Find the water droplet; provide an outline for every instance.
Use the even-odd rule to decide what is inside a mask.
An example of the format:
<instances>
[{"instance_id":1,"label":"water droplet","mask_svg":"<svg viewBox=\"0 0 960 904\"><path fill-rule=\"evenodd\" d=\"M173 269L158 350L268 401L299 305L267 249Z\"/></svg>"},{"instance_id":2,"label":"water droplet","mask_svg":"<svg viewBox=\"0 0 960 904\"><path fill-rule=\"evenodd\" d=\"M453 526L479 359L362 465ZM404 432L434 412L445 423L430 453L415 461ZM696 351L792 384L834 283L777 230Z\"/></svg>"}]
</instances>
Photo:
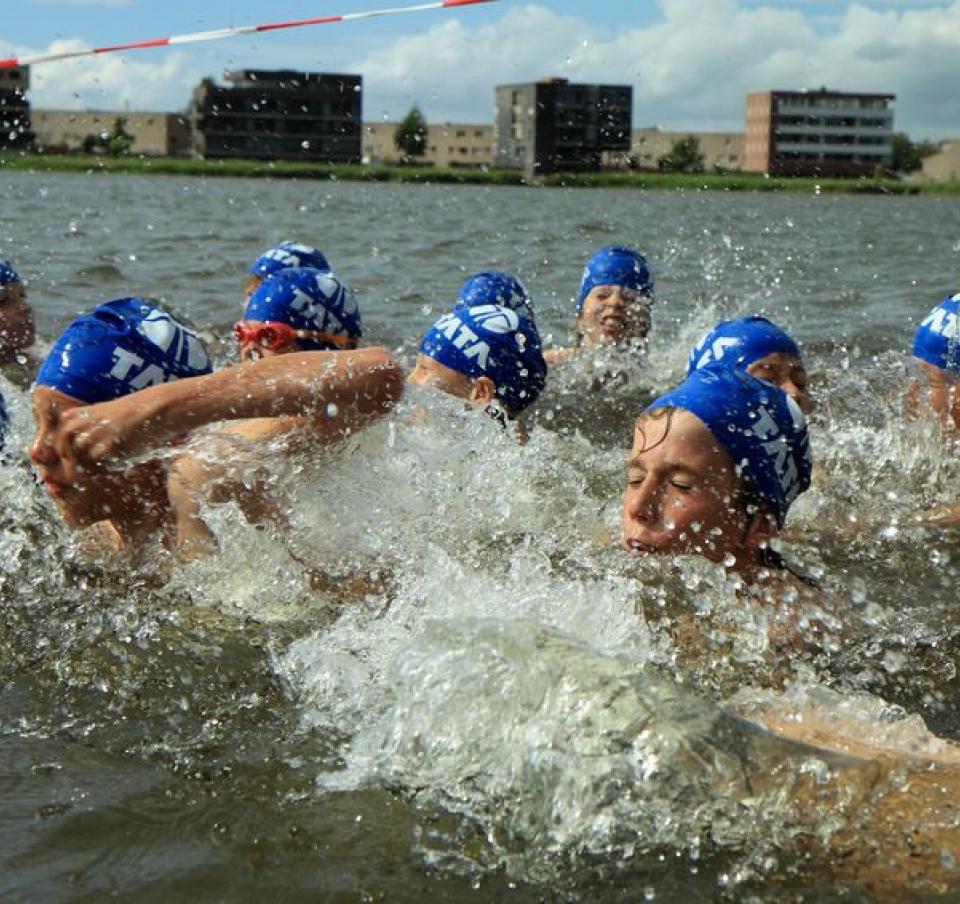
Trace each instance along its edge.
<instances>
[{"instance_id":1,"label":"water droplet","mask_svg":"<svg viewBox=\"0 0 960 904\"><path fill-rule=\"evenodd\" d=\"M860 577L854 577L850 583L851 600L856 605L863 605L867 599L866 582Z\"/></svg>"},{"instance_id":2,"label":"water droplet","mask_svg":"<svg viewBox=\"0 0 960 904\"><path fill-rule=\"evenodd\" d=\"M902 653L895 651L889 650L883 655L882 666L887 672L892 675L896 674L902 670L906 662L906 657Z\"/></svg>"},{"instance_id":3,"label":"water droplet","mask_svg":"<svg viewBox=\"0 0 960 904\"><path fill-rule=\"evenodd\" d=\"M338 413L338 406L333 403L329 403L326 408L326 413L327 417L332 418L336 417Z\"/></svg>"}]
</instances>

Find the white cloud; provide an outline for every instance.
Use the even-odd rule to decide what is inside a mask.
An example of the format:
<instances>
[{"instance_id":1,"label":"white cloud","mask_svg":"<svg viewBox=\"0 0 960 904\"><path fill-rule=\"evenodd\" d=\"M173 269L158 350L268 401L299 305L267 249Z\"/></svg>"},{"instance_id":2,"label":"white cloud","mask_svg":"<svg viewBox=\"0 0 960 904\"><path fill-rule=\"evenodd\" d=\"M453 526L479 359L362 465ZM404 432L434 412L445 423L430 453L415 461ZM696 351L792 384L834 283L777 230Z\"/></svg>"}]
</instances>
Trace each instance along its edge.
<instances>
[{"instance_id":1,"label":"white cloud","mask_svg":"<svg viewBox=\"0 0 960 904\"><path fill-rule=\"evenodd\" d=\"M113 54L47 63L33 67L31 73L30 99L32 106L39 108L70 109L89 109L179 110L185 107L193 87L206 72L200 58L178 51L160 51L153 60L142 56ZM64 52L85 49L88 45L75 39L54 41L41 52ZM32 51L10 48L11 55L24 55Z\"/></svg>"},{"instance_id":2,"label":"white cloud","mask_svg":"<svg viewBox=\"0 0 960 904\"><path fill-rule=\"evenodd\" d=\"M201 52L186 48L51 64L34 68L32 101L38 107L182 109L199 78L220 72L226 59L234 66L261 65L282 60L282 65L362 73L365 81L365 116L398 118L417 100L430 120L491 121L496 84L552 77L634 84L637 126L657 123L672 129L743 129L746 92L754 90L810 88L825 85L843 90L897 93L897 126L917 137L960 135L960 104L956 95L956 62L960 55L960 0L932 9L879 9L864 1L850 4L825 28L797 8L737 0L660 0L661 19L652 24L603 33L583 18L560 14L539 3L505 6L502 17L479 28L468 16L444 18L399 38L383 39L357 31L349 41L270 45L268 36ZM48 50L80 46L78 41L59 41Z\"/></svg>"},{"instance_id":3,"label":"white cloud","mask_svg":"<svg viewBox=\"0 0 960 904\"><path fill-rule=\"evenodd\" d=\"M746 93L754 90L811 88L825 85L843 90L897 93L897 127L922 135L960 134L960 111L955 92L955 68L960 45L960 0L938 9L878 10L856 3L848 7L828 34L819 29L799 10L782 7L746 5L740 0L661 0L662 21L644 28L624 29L611 37L594 33L588 23L535 4L513 8L496 23L468 31L461 20L446 21L416 35L403 37L360 60L356 69L365 75L368 116L402 114L413 100L419 100L429 118L491 118L494 84L557 75L577 80L632 83L635 91L637 125L656 123L676 129L743 129Z\"/></svg>"}]
</instances>

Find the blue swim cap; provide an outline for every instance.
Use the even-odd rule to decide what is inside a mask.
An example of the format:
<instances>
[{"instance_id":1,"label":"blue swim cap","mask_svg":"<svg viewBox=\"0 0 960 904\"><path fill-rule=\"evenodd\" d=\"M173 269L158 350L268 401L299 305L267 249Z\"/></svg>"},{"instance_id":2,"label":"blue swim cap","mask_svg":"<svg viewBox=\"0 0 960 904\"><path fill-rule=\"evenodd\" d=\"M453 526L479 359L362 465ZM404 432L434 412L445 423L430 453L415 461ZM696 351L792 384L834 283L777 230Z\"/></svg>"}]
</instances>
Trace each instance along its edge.
<instances>
[{"instance_id":1,"label":"blue swim cap","mask_svg":"<svg viewBox=\"0 0 960 904\"><path fill-rule=\"evenodd\" d=\"M913 352L914 356L930 364L955 376L960 376L960 293L945 298L922 322L915 333Z\"/></svg>"},{"instance_id":2,"label":"blue swim cap","mask_svg":"<svg viewBox=\"0 0 960 904\"><path fill-rule=\"evenodd\" d=\"M766 318L759 316L751 316L722 322L706 333L690 352L687 365L687 374L714 363L745 368L770 354L783 353L800 358L800 351L796 343L789 335Z\"/></svg>"},{"instance_id":3,"label":"blue swim cap","mask_svg":"<svg viewBox=\"0 0 960 904\"><path fill-rule=\"evenodd\" d=\"M797 403L780 389L739 370L714 365L694 371L685 382L650 405L647 412L666 407L675 407L691 412L705 424L719 443L728 451L740 475L754 486L760 496L769 506L781 528L793 500L810 486L812 464L805 418Z\"/></svg>"},{"instance_id":4,"label":"blue swim cap","mask_svg":"<svg viewBox=\"0 0 960 904\"><path fill-rule=\"evenodd\" d=\"M92 312L76 319L59 338L41 366L35 385L53 388L87 403L94 403L117 398L156 384L211 373L212 367L204 344L198 336L172 317L142 298L124 298L102 304Z\"/></svg>"},{"instance_id":5,"label":"blue swim cap","mask_svg":"<svg viewBox=\"0 0 960 904\"><path fill-rule=\"evenodd\" d=\"M452 312L440 318L423 337L419 346L420 352L445 366L474 379L487 375L496 386L496 395L510 413L519 413L536 399L545 386L547 367L543 357L540 337L534 322L522 317L515 311L499 305L482 305L471 308L459 306Z\"/></svg>"},{"instance_id":6,"label":"blue swim cap","mask_svg":"<svg viewBox=\"0 0 960 904\"><path fill-rule=\"evenodd\" d=\"M639 252L624 246L607 246L597 251L587 264L583 274L577 306L577 313L581 313L586 298L595 287L606 285L619 286L634 289L640 295L653 302L654 285L647 261Z\"/></svg>"},{"instance_id":7,"label":"blue swim cap","mask_svg":"<svg viewBox=\"0 0 960 904\"><path fill-rule=\"evenodd\" d=\"M284 323L296 329L327 333L356 340L362 336L361 319L357 304L352 292L331 273L323 273L311 268L299 268L279 271L264 281L248 300L244 315L244 320L271 321ZM299 345L308 350L334 350L339 347L334 343L310 339L298 339Z\"/></svg>"},{"instance_id":8,"label":"blue swim cap","mask_svg":"<svg viewBox=\"0 0 960 904\"><path fill-rule=\"evenodd\" d=\"M464 306L468 308L486 305L498 305L508 308L529 319L533 319L532 301L524 285L514 276L503 271L489 271L478 273L468 279L461 289L456 307Z\"/></svg>"},{"instance_id":9,"label":"blue swim cap","mask_svg":"<svg viewBox=\"0 0 960 904\"><path fill-rule=\"evenodd\" d=\"M307 267L326 273L333 271L323 253L313 247L288 241L264 253L251 267L250 274L266 277L284 269Z\"/></svg>"},{"instance_id":10,"label":"blue swim cap","mask_svg":"<svg viewBox=\"0 0 960 904\"><path fill-rule=\"evenodd\" d=\"M12 284L22 283L21 279L18 274L8 262L4 260L0 260L0 288Z\"/></svg>"}]
</instances>

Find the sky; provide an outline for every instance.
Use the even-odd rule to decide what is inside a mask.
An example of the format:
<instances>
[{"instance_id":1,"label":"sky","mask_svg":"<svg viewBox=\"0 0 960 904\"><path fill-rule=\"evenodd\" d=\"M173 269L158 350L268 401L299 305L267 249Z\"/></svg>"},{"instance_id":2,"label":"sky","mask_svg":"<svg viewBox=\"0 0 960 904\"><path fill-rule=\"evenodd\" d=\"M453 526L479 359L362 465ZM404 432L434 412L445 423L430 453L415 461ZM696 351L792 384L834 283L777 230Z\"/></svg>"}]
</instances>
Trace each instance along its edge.
<instances>
[{"instance_id":1,"label":"sky","mask_svg":"<svg viewBox=\"0 0 960 904\"><path fill-rule=\"evenodd\" d=\"M490 4L254 35L220 41L39 65L33 68L30 100L36 108L185 111L198 80L236 68L281 68L362 74L365 120L397 120L416 102L430 122L492 122L494 85L557 76L573 80L634 85L634 127L658 126L671 131L743 131L747 91L828 87L841 90L897 94L895 128L917 139L960 137L960 0L566 0L499 0ZM0 57L163 37L193 31L403 6L418 0L164 0L6 0L0 35Z\"/></svg>"}]
</instances>

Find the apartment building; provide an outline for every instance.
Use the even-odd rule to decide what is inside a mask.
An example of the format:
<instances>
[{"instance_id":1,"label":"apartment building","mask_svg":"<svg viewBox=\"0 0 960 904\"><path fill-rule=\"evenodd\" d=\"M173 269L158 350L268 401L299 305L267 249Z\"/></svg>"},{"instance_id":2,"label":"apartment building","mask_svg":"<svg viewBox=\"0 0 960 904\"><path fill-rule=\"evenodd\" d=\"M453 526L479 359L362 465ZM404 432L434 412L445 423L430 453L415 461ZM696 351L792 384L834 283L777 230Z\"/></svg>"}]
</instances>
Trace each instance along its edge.
<instances>
[{"instance_id":1,"label":"apartment building","mask_svg":"<svg viewBox=\"0 0 960 904\"><path fill-rule=\"evenodd\" d=\"M424 165L447 168L452 167L480 167L492 165L494 156L493 141L493 127L488 124L454 123L428 124L425 154L417 160ZM399 123L395 122L364 123L363 130L363 162L374 164L380 163L389 164L400 162L401 156L393 141Z\"/></svg>"},{"instance_id":2,"label":"apartment building","mask_svg":"<svg viewBox=\"0 0 960 904\"><path fill-rule=\"evenodd\" d=\"M565 79L549 78L538 82L497 86L495 96L495 166L509 168L521 168L531 174L565 171L599 170L606 152L628 152L631 144L632 104L632 86L625 85L574 84Z\"/></svg>"},{"instance_id":3,"label":"apartment building","mask_svg":"<svg viewBox=\"0 0 960 904\"><path fill-rule=\"evenodd\" d=\"M29 65L0 70L0 149L7 148L21 149L31 146L33 137L32 133L30 105L26 97L30 79Z\"/></svg>"},{"instance_id":4,"label":"apartment building","mask_svg":"<svg viewBox=\"0 0 960 904\"><path fill-rule=\"evenodd\" d=\"M183 115L160 112L130 111L78 111L47 109L35 109L32 114L36 149L42 153L62 153L81 149L89 136L96 136L110 133L118 119L122 119L124 131L132 138L130 153L136 155L166 157L190 156L192 145L192 136L189 120Z\"/></svg>"},{"instance_id":5,"label":"apartment building","mask_svg":"<svg viewBox=\"0 0 960 904\"><path fill-rule=\"evenodd\" d=\"M739 171L743 168L745 137L743 132L664 131L656 127L633 130L630 149L626 155L621 155L620 165L652 170L657 169L659 159L671 152L676 142L689 137L696 138L703 156L705 170Z\"/></svg>"},{"instance_id":6,"label":"apartment building","mask_svg":"<svg viewBox=\"0 0 960 904\"><path fill-rule=\"evenodd\" d=\"M771 91L750 93L747 98L745 156L744 171L781 175L857 176L870 174L891 164L895 94L849 93L822 88L808 91Z\"/></svg>"},{"instance_id":7,"label":"apartment building","mask_svg":"<svg viewBox=\"0 0 960 904\"><path fill-rule=\"evenodd\" d=\"M194 153L207 158L234 158L359 163L362 155L362 76L353 75L301 72L289 70L245 70L228 73L223 86L210 79L204 79L194 91L190 112L194 136Z\"/></svg>"}]
</instances>

